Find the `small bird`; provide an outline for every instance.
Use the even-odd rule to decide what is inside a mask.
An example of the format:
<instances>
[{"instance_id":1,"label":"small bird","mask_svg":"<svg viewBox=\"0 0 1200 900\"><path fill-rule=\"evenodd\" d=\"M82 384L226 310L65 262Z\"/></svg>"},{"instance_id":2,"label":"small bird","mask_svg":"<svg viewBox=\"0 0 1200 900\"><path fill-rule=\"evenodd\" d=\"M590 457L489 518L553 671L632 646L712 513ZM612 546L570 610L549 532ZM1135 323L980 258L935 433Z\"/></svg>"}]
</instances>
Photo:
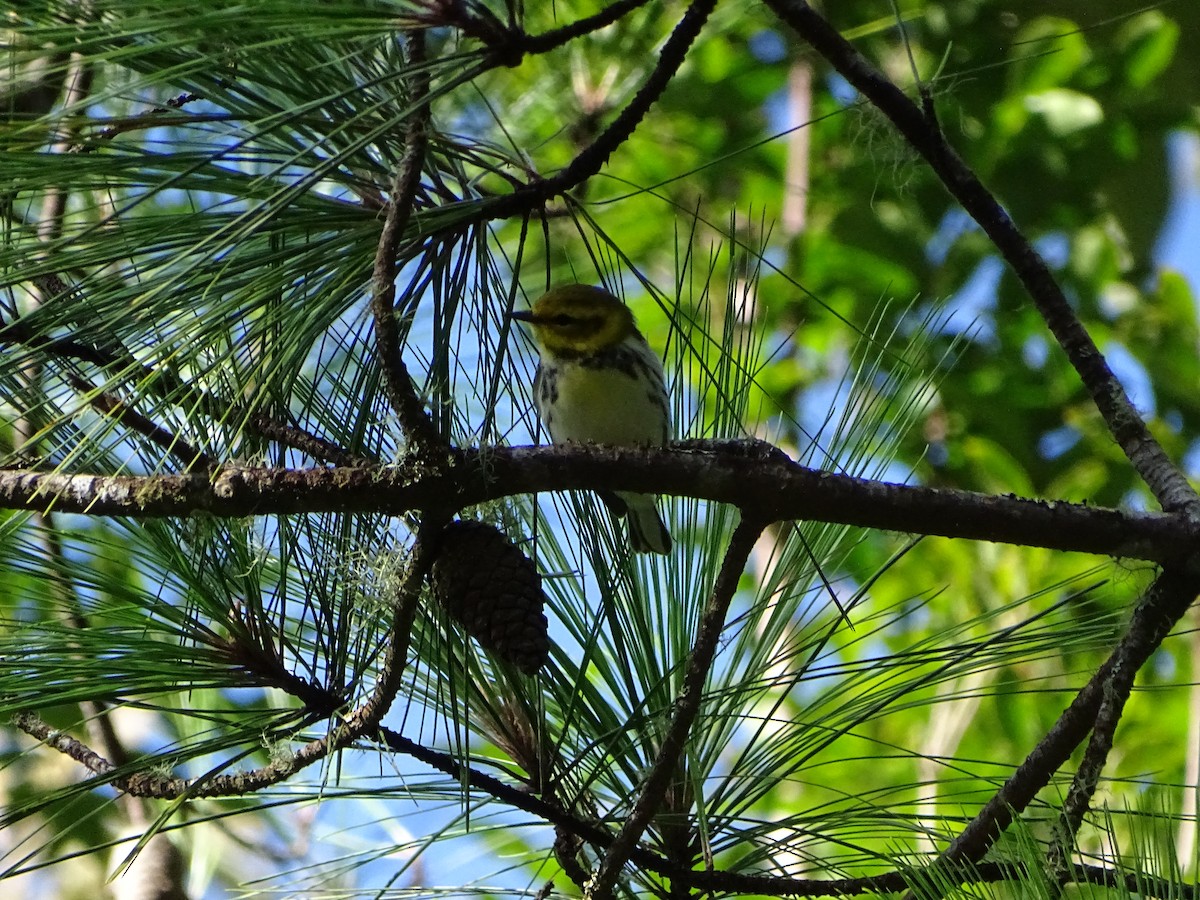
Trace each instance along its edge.
<instances>
[{"instance_id":1,"label":"small bird","mask_svg":"<svg viewBox=\"0 0 1200 900\"><path fill-rule=\"evenodd\" d=\"M530 324L541 354L534 382L535 406L554 443L570 442L621 445L663 445L670 440L670 418L662 364L636 326L632 313L619 299L602 289L580 283L556 287L536 300L530 310L513 312L510 317ZM600 492L600 498L613 514L628 521L631 548L638 552L670 553L671 537L658 512L655 495L624 492Z\"/></svg>"}]
</instances>

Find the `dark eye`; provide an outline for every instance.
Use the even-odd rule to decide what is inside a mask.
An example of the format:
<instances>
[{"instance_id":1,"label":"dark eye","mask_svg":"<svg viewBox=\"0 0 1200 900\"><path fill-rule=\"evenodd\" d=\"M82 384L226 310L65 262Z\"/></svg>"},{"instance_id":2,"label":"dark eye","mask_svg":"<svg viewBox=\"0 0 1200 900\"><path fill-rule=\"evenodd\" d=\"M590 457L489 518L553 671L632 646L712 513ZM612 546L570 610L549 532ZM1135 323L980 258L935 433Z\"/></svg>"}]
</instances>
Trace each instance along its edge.
<instances>
[{"instance_id":1,"label":"dark eye","mask_svg":"<svg viewBox=\"0 0 1200 900\"><path fill-rule=\"evenodd\" d=\"M561 313L556 315L552 318L552 322L557 325L564 326L573 324L576 320L570 314Z\"/></svg>"}]
</instances>

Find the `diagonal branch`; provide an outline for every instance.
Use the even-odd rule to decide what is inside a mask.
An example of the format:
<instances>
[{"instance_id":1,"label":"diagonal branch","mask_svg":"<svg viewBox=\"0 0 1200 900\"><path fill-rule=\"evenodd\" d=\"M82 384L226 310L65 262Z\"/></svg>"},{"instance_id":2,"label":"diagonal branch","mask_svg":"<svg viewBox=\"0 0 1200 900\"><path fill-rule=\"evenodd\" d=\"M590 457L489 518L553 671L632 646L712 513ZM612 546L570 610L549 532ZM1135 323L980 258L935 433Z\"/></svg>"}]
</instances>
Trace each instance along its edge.
<instances>
[{"instance_id":1,"label":"diagonal branch","mask_svg":"<svg viewBox=\"0 0 1200 900\"><path fill-rule=\"evenodd\" d=\"M1088 744L1067 794L1054 835L1054 841L1048 854L1049 871L1056 872L1065 870L1074 848L1078 832L1088 811L1104 767L1112 748L1116 729L1133 687L1137 669L1116 665L1112 669L1105 685Z\"/></svg>"},{"instance_id":2,"label":"diagonal branch","mask_svg":"<svg viewBox=\"0 0 1200 900\"><path fill-rule=\"evenodd\" d=\"M596 14L582 18L569 24L538 35L523 35L519 42L518 48L521 54L537 54L544 53L566 44L582 36L604 28L614 23L630 12L647 4L650 0L618 0Z\"/></svg>"},{"instance_id":3,"label":"diagonal branch","mask_svg":"<svg viewBox=\"0 0 1200 900\"><path fill-rule=\"evenodd\" d=\"M216 466L216 461L203 451L195 447L181 435L173 432L147 417L113 394L100 388L77 375L68 372L67 380L95 409L117 422L146 437L149 441L177 459L187 471L196 470L213 470Z\"/></svg>"},{"instance_id":4,"label":"diagonal branch","mask_svg":"<svg viewBox=\"0 0 1200 900\"><path fill-rule=\"evenodd\" d=\"M54 728L32 712L23 711L13 715L13 724L26 733L76 761L114 787L132 796L160 799L236 796L254 792L277 783L325 757L333 750L350 742L343 727L322 738L308 742L291 756L275 760L266 766L244 772L197 779L170 776L147 770L123 774L129 766L116 765L65 732Z\"/></svg>"},{"instance_id":5,"label":"diagonal branch","mask_svg":"<svg viewBox=\"0 0 1200 900\"><path fill-rule=\"evenodd\" d=\"M246 421L247 427L260 437L277 443L282 446L297 450L315 460L328 462L340 467L360 467L377 465L377 460L353 453L335 443L296 426L283 423L265 414L255 414Z\"/></svg>"},{"instance_id":6,"label":"diagonal branch","mask_svg":"<svg viewBox=\"0 0 1200 900\"><path fill-rule=\"evenodd\" d=\"M653 763L643 781L631 811L603 858L585 895L592 900L608 900L624 867L646 828L662 804L670 782L679 766L686 741L700 708L704 687L712 665L729 606L746 562L765 526L765 521L744 516L732 535L701 621L693 648L687 662L681 691L675 702L671 720Z\"/></svg>"},{"instance_id":7,"label":"diagonal branch","mask_svg":"<svg viewBox=\"0 0 1200 900\"><path fill-rule=\"evenodd\" d=\"M349 723L356 737L375 733L400 689L400 680L406 665L415 615L420 601L421 589L432 566L437 550L437 537L449 519L449 515L435 511L423 516L409 560L407 569L395 603L388 645L385 651L381 672L371 695L350 718Z\"/></svg>"},{"instance_id":8,"label":"diagonal branch","mask_svg":"<svg viewBox=\"0 0 1200 900\"><path fill-rule=\"evenodd\" d=\"M658 63L647 80L629 103L606 129L560 173L547 181L555 186L552 195L563 193L599 172L612 153L631 136L652 105L659 99L678 71L690 47L697 37L715 6L716 0L696 0L686 10L679 23L663 46Z\"/></svg>"},{"instance_id":9,"label":"diagonal branch","mask_svg":"<svg viewBox=\"0 0 1200 900\"><path fill-rule=\"evenodd\" d=\"M1155 440L1101 353L1073 310L1046 264L1000 204L956 153L934 120L885 77L804 0L765 0L766 5L790 26L893 123L912 147L922 155L949 191L983 229L1015 273L1079 375L1115 439L1165 511L1183 511L1200 519L1200 499L1180 470Z\"/></svg>"},{"instance_id":10,"label":"diagonal branch","mask_svg":"<svg viewBox=\"0 0 1200 900\"><path fill-rule=\"evenodd\" d=\"M1055 724L998 791L954 840L938 860L940 864L952 865L981 860L1018 813L1024 810L1094 726L1101 727L1097 720L1104 704L1128 692L1136 673L1187 611L1200 589L1200 577L1193 573L1183 574L1175 570L1165 570L1148 590L1135 610L1127 630L1106 661L1077 695ZM1097 751L1091 751L1092 760L1102 762ZM1121 709L1118 704L1111 711L1118 717ZM1102 731L1098 740L1102 744L1105 739Z\"/></svg>"},{"instance_id":11,"label":"diagonal branch","mask_svg":"<svg viewBox=\"0 0 1200 900\"><path fill-rule=\"evenodd\" d=\"M51 726L35 714L25 710L12 715L12 724L17 728L79 763L92 773L106 775L119 767L66 732Z\"/></svg>"},{"instance_id":12,"label":"diagonal branch","mask_svg":"<svg viewBox=\"0 0 1200 900\"><path fill-rule=\"evenodd\" d=\"M688 8L662 48L658 62L648 78L630 102L592 144L579 153L567 167L552 177L535 180L510 194L480 204L477 218L482 219L504 218L528 213L541 207L553 197L566 193L599 172L613 152L629 138L654 103L659 99L678 71L690 47L698 36L717 0L696 0Z\"/></svg>"},{"instance_id":13,"label":"diagonal branch","mask_svg":"<svg viewBox=\"0 0 1200 900\"><path fill-rule=\"evenodd\" d=\"M324 736L307 742L290 755L276 759L264 766L251 770L190 779L165 775L149 770L123 774L118 767L72 737L51 727L34 714L27 712L18 713L13 719L17 727L74 759L118 789L134 796L165 799L237 796L261 790L284 780L365 736L377 733L380 722L394 701L406 663L413 621L424 582L432 562L437 543L429 538L442 528L442 522L434 516L427 516L412 550L408 569L398 591L389 642L379 676L371 695ZM310 720L326 718L341 702L335 695L305 690L305 696L319 704L319 708L310 710Z\"/></svg>"},{"instance_id":14,"label":"diagonal branch","mask_svg":"<svg viewBox=\"0 0 1200 900\"><path fill-rule=\"evenodd\" d=\"M409 440L426 456L443 444L413 385L412 379L404 362L395 311L397 255L401 239L411 217L426 155L429 115L428 97L430 80L425 64L425 34L415 29L407 35L408 62L411 67L409 102L412 110L407 122L404 154L395 176L373 267L371 308L375 324L376 350L385 380L389 399Z\"/></svg>"},{"instance_id":15,"label":"diagonal branch","mask_svg":"<svg viewBox=\"0 0 1200 900\"><path fill-rule=\"evenodd\" d=\"M546 53L614 23L630 12L647 4L650 0L617 0L597 13L579 19L567 25L536 35L529 34L517 26L503 23L484 6L473 6L452 0L444 0L435 6L435 12L417 19L423 23L433 25L451 25L469 37L481 41L491 52L492 61L496 64L512 67L519 65L525 55Z\"/></svg>"}]
</instances>

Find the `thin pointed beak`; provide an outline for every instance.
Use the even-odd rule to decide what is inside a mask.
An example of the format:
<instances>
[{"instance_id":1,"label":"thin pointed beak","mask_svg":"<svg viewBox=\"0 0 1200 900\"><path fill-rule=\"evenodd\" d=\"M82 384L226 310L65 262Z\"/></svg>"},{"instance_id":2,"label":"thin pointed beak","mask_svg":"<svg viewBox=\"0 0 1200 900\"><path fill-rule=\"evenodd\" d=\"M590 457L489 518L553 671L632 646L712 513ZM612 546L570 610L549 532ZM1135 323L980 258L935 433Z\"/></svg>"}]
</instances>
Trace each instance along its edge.
<instances>
[{"instance_id":1,"label":"thin pointed beak","mask_svg":"<svg viewBox=\"0 0 1200 900\"><path fill-rule=\"evenodd\" d=\"M508 318L525 322L535 322L535 316L532 310L514 310L508 314Z\"/></svg>"}]
</instances>

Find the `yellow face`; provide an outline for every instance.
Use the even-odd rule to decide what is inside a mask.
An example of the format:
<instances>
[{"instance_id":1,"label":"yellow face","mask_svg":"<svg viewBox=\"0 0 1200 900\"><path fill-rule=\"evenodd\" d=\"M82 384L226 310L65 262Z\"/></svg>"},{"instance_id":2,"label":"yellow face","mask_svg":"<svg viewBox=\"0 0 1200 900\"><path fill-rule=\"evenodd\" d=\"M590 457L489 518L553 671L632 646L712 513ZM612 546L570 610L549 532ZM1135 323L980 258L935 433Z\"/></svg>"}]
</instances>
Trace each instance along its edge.
<instances>
[{"instance_id":1,"label":"yellow face","mask_svg":"<svg viewBox=\"0 0 1200 900\"><path fill-rule=\"evenodd\" d=\"M599 351L615 346L636 330L632 314L620 300L602 289L582 284L572 284L554 288L534 302L531 310L511 313L511 318L530 323L536 340L543 350L553 353L579 354Z\"/></svg>"}]
</instances>

